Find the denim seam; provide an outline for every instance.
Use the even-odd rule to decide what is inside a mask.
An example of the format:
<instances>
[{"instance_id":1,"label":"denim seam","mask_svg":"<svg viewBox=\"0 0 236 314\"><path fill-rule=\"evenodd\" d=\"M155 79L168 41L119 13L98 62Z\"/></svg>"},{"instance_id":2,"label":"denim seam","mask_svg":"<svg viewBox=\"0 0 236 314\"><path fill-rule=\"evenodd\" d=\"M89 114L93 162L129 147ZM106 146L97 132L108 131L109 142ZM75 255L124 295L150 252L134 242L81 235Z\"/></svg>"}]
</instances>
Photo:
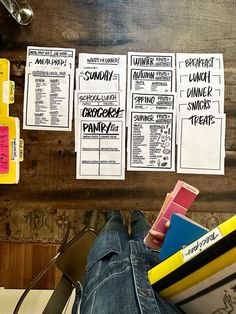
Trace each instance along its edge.
<instances>
[{"instance_id":1,"label":"denim seam","mask_svg":"<svg viewBox=\"0 0 236 314\"><path fill-rule=\"evenodd\" d=\"M114 273L107 277L103 280L88 294L87 299L84 304L86 304L90 297L93 293L96 290L104 283L114 276L117 275L123 274L124 273L128 271L129 271L130 266L129 265L126 269L120 272Z\"/></svg>"}]
</instances>

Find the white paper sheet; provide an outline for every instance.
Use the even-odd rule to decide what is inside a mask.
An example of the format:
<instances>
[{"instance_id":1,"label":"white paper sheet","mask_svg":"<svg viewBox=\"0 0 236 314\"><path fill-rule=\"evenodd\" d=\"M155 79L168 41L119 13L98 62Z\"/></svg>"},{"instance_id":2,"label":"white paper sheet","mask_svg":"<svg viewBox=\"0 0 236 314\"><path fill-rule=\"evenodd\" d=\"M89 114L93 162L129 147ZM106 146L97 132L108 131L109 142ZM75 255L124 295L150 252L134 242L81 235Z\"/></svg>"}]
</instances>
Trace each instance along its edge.
<instances>
[{"instance_id":1,"label":"white paper sheet","mask_svg":"<svg viewBox=\"0 0 236 314\"><path fill-rule=\"evenodd\" d=\"M138 91L145 92L160 92L158 93L167 92L175 92L175 54L156 53L132 52L128 52L128 85L127 89L128 95L128 101L133 98L129 96L130 92Z\"/></svg>"},{"instance_id":2,"label":"white paper sheet","mask_svg":"<svg viewBox=\"0 0 236 314\"><path fill-rule=\"evenodd\" d=\"M177 161L177 173L212 174L224 174L225 130L225 114L221 115L205 115L181 116L179 119L179 136L180 136L178 148Z\"/></svg>"},{"instance_id":3,"label":"white paper sheet","mask_svg":"<svg viewBox=\"0 0 236 314\"><path fill-rule=\"evenodd\" d=\"M128 69L127 92L127 110L135 109L134 102L134 98L138 94L144 94L149 95L154 94L162 94L166 93L171 94L175 92L175 53L157 53L135 52L128 52ZM135 107L136 109L149 110L154 108L148 107L147 109L147 105L142 108Z\"/></svg>"},{"instance_id":4,"label":"white paper sheet","mask_svg":"<svg viewBox=\"0 0 236 314\"><path fill-rule=\"evenodd\" d=\"M124 140L124 122L121 120L99 120L95 119L91 120L80 120L80 130L79 143L80 149L77 153L77 179L113 179L120 180L124 179L124 164L125 160L123 140Z\"/></svg>"},{"instance_id":5,"label":"white paper sheet","mask_svg":"<svg viewBox=\"0 0 236 314\"><path fill-rule=\"evenodd\" d=\"M127 165L128 170L137 171L174 171L175 167L175 114L176 106L175 83L175 54L171 53L156 53L134 52L128 52L128 59L127 105L128 111L127 123L128 129L128 152Z\"/></svg>"},{"instance_id":6,"label":"white paper sheet","mask_svg":"<svg viewBox=\"0 0 236 314\"><path fill-rule=\"evenodd\" d=\"M72 127L73 99L74 77L75 49L65 48L31 47L27 47L27 57L25 73L24 113L23 114L23 128L28 129L63 131L70 131Z\"/></svg>"},{"instance_id":7,"label":"white paper sheet","mask_svg":"<svg viewBox=\"0 0 236 314\"><path fill-rule=\"evenodd\" d=\"M125 119L125 108L123 102L123 107L121 107L120 98L120 93L118 92L111 93L106 92L102 93L98 92L97 93L89 92L84 93L82 92L75 91L75 150L78 151L80 146L79 145L79 141L78 139L80 135L80 131L79 122L81 118L85 119L86 118L98 118L103 119L118 118Z\"/></svg>"},{"instance_id":8,"label":"white paper sheet","mask_svg":"<svg viewBox=\"0 0 236 314\"><path fill-rule=\"evenodd\" d=\"M65 131L71 130L71 120L72 104L70 94L68 90L68 86L73 85L72 78L68 73L55 70L45 70L45 68L26 68L25 75L26 78L25 83L24 108L24 129L33 129Z\"/></svg>"},{"instance_id":9,"label":"white paper sheet","mask_svg":"<svg viewBox=\"0 0 236 314\"><path fill-rule=\"evenodd\" d=\"M178 163L177 172L193 173L220 174L224 174L224 165L225 149L223 140L225 136L224 99L224 67L222 54L200 53L176 54L177 78L177 124L176 141L178 145ZM221 115L221 120L216 120L215 124L209 127L197 124L195 128L199 134L199 138L194 134L192 126L188 130L186 119L196 116L201 117L207 121L207 117L214 116L218 117ZM218 122L223 120L221 130L219 134ZM215 136L210 132L216 128ZM184 146L180 145L180 141L184 142ZM184 117L186 120L180 120L180 117ZM205 127L205 133L201 132ZM193 145L195 140L197 145ZM191 146L192 153L189 151ZM221 144L220 149L219 146L219 141ZM210 142L214 139L214 143ZM204 160L198 155L200 154ZM192 134L192 141L190 134ZM189 137L189 143L187 143Z\"/></svg>"},{"instance_id":10,"label":"white paper sheet","mask_svg":"<svg viewBox=\"0 0 236 314\"><path fill-rule=\"evenodd\" d=\"M46 47L42 47L28 46L27 49L27 54L26 67L38 67L36 66L50 68L64 69L64 71L70 71L74 73L75 63L75 49L71 48L62 48Z\"/></svg>"},{"instance_id":11,"label":"white paper sheet","mask_svg":"<svg viewBox=\"0 0 236 314\"><path fill-rule=\"evenodd\" d=\"M99 91L97 92L117 91L124 92L123 98L125 102L126 80L126 55L105 55L80 53L79 56L79 68L76 73L76 90L87 91Z\"/></svg>"},{"instance_id":12,"label":"white paper sheet","mask_svg":"<svg viewBox=\"0 0 236 314\"><path fill-rule=\"evenodd\" d=\"M223 54L186 54L178 53L176 56L177 72L177 95L178 109L181 114L188 114L192 111L196 113L213 114L220 114L224 113L224 77Z\"/></svg>"},{"instance_id":13,"label":"white paper sheet","mask_svg":"<svg viewBox=\"0 0 236 314\"><path fill-rule=\"evenodd\" d=\"M76 73L76 85L77 89L76 94L75 115L76 123L75 121L76 131L75 149L77 152L77 170L76 179L105 179L124 180L125 176L125 111L126 105L125 101L126 91L126 56L116 55L79 54L79 68Z\"/></svg>"},{"instance_id":14,"label":"white paper sheet","mask_svg":"<svg viewBox=\"0 0 236 314\"><path fill-rule=\"evenodd\" d=\"M175 112L173 111L159 112L131 111L130 115L128 137L128 156L127 160L128 166L128 170L143 171L175 171Z\"/></svg>"},{"instance_id":15,"label":"white paper sheet","mask_svg":"<svg viewBox=\"0 0 236 314\"><path fill-rule=\"evenodd\" d=\"M132 109L149 111L156 110L174 110L176 106L175 103L175 93L158 94L156 93L132 93L132 100L131 107Z\"/></svg>"}]
</instances>

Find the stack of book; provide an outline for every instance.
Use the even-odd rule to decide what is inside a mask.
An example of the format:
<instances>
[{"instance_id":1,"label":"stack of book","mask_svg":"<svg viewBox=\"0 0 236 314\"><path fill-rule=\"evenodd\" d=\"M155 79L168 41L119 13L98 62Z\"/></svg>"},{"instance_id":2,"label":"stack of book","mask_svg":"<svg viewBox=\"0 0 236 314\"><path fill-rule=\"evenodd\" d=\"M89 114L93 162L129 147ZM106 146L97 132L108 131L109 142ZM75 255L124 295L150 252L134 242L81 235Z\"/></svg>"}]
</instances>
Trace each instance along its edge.
<instances>
[{"instance_id":1,"label":"stack of book","mask_svg":"<svg viewBox=\"0 0 236 314\"><path fill-rule=\"evenodd\" d=\"M173 225L172 220L161 251L162 257L168 257L148 272L148 278L154 289L158 293L165 299L172 303L177 305L184 313L191 314L236 313L236 249L235 245L236 241L236 215L229 219L212 230L207 232L205 228L198 225L192 221L187 219L180 215L173 215ZM189 244L181 248L184 240L188 241L191 237L191 229L196 236L198 232L205 233Z\"/></svg>"}]
</instances>

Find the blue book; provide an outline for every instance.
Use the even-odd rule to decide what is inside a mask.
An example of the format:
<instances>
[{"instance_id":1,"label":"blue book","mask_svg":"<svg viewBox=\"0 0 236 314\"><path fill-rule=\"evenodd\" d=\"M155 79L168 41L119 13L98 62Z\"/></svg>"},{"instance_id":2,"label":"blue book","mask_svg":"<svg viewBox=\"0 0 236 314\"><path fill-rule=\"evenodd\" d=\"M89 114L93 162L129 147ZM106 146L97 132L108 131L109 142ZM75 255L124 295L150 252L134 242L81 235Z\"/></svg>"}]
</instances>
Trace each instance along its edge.
<instances>
[{"instance_id":1,"label":"blue book","mask_svg":"<svg viewBox=\"0 0 236 314\"><path fill-rule=\"evenodd\" d=\"M170 227L167 232L165 237L163 243L160 253L160 259L163 260L167 258L181 249L182 247L187 245L194 241L208 232L209 230L196 222L185 216L180 214L173 213L170 223Z\"/></svg>"}]
</instances>

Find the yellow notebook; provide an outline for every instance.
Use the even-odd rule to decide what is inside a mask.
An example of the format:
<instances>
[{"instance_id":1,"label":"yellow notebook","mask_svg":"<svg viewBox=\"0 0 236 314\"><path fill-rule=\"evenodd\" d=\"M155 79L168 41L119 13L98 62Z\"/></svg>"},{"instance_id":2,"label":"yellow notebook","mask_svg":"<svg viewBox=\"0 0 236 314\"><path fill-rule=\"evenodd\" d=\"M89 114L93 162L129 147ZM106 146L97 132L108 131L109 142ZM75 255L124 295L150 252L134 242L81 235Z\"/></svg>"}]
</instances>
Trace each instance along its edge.
<instances>
[{"instance_id":1,"label":"yellow notebook","mask_svg":"<svg viewBox=\"0 0 236 314\"><path fill-rule=\"evenodd\" d=\"M150 270L149 269L148 276L149 280L155 290L164 298L169 298L179 293L230 265L236 260L236 250L235 246L236 240L236 216L234 216L221 224L216 228L212 230L189 245L174 254Z\"/></svg>"},{"instance_id":2,"label":"yellow notebook","mask_svg":"<svg viewBox=\"0 0 236 314\"><path fill-rule=\"evenodd\" d=\"M197 283L189 288L182 291L167 299L170 303L174 304L181 309L184 313L188 314L192 314L227 313L235 313L233 310L233 306L235 298L236 270L236 262L233 262L232 264L224 268L213 275Z\"/></svg>"},{"instance_id":3,"label":"yellow notebook","mask_svg":"<svg viewBox=\"0 0 236 314\"><path fill-rule=\"evenodd\" d=\"M0 184L11 184L18 183L19 179L19 162L22 161L23 157L21 150L23 146L19 136L20 134L19 119L14 117L0 117Z\"/></svg>"}]
</instances>

